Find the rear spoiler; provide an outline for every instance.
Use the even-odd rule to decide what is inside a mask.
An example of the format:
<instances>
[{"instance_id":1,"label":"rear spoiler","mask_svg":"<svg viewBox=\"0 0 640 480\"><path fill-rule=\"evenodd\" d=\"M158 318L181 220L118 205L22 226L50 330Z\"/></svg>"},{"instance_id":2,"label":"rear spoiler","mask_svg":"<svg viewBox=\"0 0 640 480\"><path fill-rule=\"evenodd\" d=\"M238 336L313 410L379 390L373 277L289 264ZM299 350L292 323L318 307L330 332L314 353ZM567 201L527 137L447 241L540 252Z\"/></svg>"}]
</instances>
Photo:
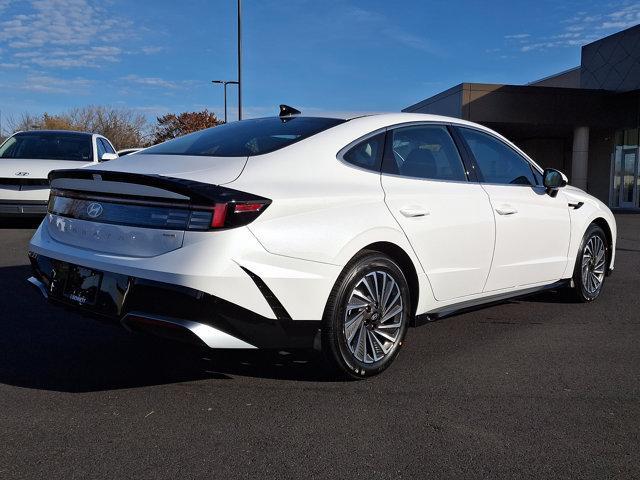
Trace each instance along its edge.
<instances>
[{"instance_id":1,"label":"rear spoiler","mask_svg":"<svg viewBox=\"0 0 640 480\"><path fill-rule=\"evenodd\" d=\"M200 182L192 180L163 176L155 174L151 175L103 170L83 169L68 169L51 171L48 176L52 189L76 190L82 191L81 183L90 182L97 188L100 182L113 182L132 185L140 185L173 193L181 197L185 203L206 205L215 203L242 202L261 200L267 201L268 199L225 187ZM121 192L114 192L113 195L119 197L131 197L139 199L151 196L142 192L136 193L134 189L129 188L125 194ZM77 187L61 185L65 179L80 180L85 182L76 182ZM92 188L93 191L98 191L102 194L109 195L108 191Z\"/></svg>"},{"instance_id":2,"label":"rear spoiler","mask_svg":"<svg viewBox=\"0 0 640 480\"><path fill-rule=\"evenodd\" d=\"M129 225L148 228L175 228L189 230L215 230L244 226L256 219L271 203L270 199L220 186L184 179L154 175L84 169L53 170L49 175L51 191L48 211L53 214L76 219L94 221L99 218L102 223ZM95 204L98 208L98 215L91 215L90 208Z\"/></svg>"}]
</instances>

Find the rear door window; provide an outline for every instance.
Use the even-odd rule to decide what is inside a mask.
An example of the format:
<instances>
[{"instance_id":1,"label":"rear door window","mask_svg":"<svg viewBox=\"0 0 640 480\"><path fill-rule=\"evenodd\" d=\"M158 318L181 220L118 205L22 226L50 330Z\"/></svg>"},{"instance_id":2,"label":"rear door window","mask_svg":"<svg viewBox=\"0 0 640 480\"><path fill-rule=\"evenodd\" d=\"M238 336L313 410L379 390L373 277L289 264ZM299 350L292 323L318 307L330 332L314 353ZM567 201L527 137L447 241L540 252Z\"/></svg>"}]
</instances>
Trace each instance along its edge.
<instances>
[{"instance_id":1,"label":"rear door window","mask_svg":"<svg viewBox=\"0 0 640 480\"><path fill-rule=\"evenodd\" d=\"M455 144L446 127L442 125L416 125L396 128L389 132L384 160L383 172L416 178L450 181L466 181L467 179L462 160Z\"/></svg>"}]
</instances>

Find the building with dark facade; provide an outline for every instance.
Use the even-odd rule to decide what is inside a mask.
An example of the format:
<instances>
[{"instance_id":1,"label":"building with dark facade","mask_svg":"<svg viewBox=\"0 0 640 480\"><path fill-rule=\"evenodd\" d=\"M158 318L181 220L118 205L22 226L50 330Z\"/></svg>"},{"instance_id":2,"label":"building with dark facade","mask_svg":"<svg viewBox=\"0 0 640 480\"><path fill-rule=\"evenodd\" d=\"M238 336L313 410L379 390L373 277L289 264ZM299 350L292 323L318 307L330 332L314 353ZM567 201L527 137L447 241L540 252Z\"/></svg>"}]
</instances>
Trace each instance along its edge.
<instances>
[{"instance_id":1,"label":"building with dark facade","mask_svg":"<svg viewBox=\"0 0 640 480\"><path fill-rule=\"evenodd\" d=\"M640 210L640 162L639 158L640 96L640 24L582 47L580 66L526 85L508 85L463 83L407 108L402 111L448 115L483 124L501 133L516 143L542 166L558 168L567 174L571 184L587 190L613 208L635 210Z\"/></svg>"}]
</instances>

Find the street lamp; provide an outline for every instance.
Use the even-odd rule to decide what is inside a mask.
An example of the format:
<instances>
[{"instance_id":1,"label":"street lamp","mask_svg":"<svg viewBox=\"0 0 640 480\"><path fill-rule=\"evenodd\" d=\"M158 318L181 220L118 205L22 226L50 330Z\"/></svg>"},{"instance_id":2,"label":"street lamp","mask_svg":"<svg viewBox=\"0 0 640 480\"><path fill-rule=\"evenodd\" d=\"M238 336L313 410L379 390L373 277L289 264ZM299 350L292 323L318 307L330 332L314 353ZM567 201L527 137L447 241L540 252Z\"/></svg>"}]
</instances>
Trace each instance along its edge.
<instances>
[{"instance_id":1,"label":"street lamp","mask_svg":"<svg viewBox=\"0 0 640 480\"><path fill-rule=\"evenodd\" d=\"M242 37L241 24L241 0L237 0L237 81L219 80L214 80L211 82L225 85L224 86L225 118L225 124L227 121L227 84L236 84L238 89L238 120L242 120L242 90L241 77L242 73L241 62L241 56L242 48L241 41Z\"/></svg>"},{"instance_id":2,"label":"street lamp","mask_svg":"<svg viewBox=\"0 0 640 480\"><path fill-rule=\"evenodd\" d=\"M241 67L241 0L237 0L237 57L238 55L237 63L237 67L238 71L237 75L238 83L238 119L242 121L242 100Z\"/></svg>"},{"instance_id":3,"label":"street lamp","mask_svg":"<svg viewBox=\"0 0 640 480\"><path fill-rule=\"evenodd\" d=\"M212 83L219 84L223 84L224 88L224 120L226 124L227 122L227 85L230 84L239 84L239 82L238 81L226 80L212 80Z\"/></svg>"}]
</instances>

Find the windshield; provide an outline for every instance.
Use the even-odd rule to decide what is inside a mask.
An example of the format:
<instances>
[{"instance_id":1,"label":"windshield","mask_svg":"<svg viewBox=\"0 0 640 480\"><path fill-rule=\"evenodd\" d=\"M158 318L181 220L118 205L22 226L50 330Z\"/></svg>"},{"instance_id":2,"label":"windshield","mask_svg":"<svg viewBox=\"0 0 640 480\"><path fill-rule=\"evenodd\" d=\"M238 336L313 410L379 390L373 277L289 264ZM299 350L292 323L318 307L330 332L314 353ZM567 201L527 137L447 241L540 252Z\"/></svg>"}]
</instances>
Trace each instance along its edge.
<instances>
[{"instance_id":1,"label":"windshield","mask_svg":"<svg viewBox=\"0 0 640 480\"><path fill-rule=\"evenodd\" d=\"M259 155L275 151L344 122L345 120L338 119L307 117L296 117L281 119L276 117L272 118L253 119L230 123L189 134L143 150L139 154L189 155L234 157Z\"/></svg>"},{"instance_id":2,"label":"windshield","mask_svg":"<svg viewBox=\"0 0 640 480\"><path fill-rule=\"evenodd\" d=\"M5 141L0 147L0 158L11 159L38 159L61 160L74 160L88 162L92 161L92 153L91 136L82 134L62 132L26 132L16 134Z\"/></svg>"}]
</instances>

